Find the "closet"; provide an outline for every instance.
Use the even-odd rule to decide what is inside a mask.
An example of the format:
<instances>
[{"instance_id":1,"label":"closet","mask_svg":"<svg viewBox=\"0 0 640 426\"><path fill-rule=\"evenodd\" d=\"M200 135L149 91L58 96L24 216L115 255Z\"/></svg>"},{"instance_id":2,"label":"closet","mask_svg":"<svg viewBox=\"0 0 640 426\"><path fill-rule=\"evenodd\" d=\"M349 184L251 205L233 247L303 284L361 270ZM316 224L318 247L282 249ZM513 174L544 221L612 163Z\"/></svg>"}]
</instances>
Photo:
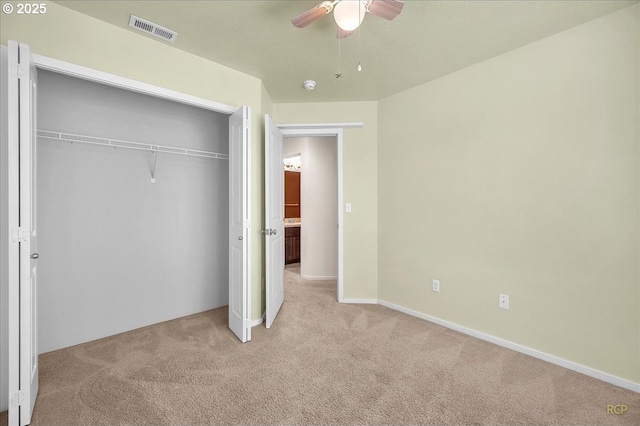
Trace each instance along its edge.
<instances>
[{"instance_id":1,"label":"closet","mask_svg":"<svg viewBox=\"0 0 640 426\"><path fill-rule=\"evenodd\" d=\"M228 327L241 343L251 340L250 318L251 248L251 109L247 106L236 107L34 54L26 44L10 41L0 48L0 61L6 80L6 100L0 134L4 149L0 161L7 175L1 189L7 194L0 216L6 218L0 232L9 243L0 260L5 266L0 281L7 296L0 313L7 319L7 339L1 339L3 370L7 372L10 424L29 425L38 390L38 354L228 304Z\"/></svg>"},{"instance_id":2,"label":"closet","mask_svg":"<svg viewBox=\"0 0 640 426\"><path fill-rule=\"evenodd\" d=\"M39 352L43 353L148 325L227 305L229 300L229 116L219 113L39 69L37 108L37 203L39 258L38 304Z\"/></svg>"}]
</instances>

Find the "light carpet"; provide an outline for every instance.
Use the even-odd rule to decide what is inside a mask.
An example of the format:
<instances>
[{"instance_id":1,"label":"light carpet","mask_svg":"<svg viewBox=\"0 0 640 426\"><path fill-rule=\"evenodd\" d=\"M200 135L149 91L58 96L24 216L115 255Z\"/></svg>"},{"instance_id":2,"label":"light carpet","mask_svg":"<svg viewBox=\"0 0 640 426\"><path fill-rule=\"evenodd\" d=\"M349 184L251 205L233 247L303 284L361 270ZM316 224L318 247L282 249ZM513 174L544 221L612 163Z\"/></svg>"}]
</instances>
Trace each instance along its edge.
<instances>
[{"instance_id":1,"label":"light carpet","mask_svg":"<svg viewBox=\"0 0 640 426\"><path fill-rule=\"evenodd\" d=\"M371 424L412 425L416 424L557 425L640 425L640 395L565 369L380 306L337 304L335 281L305 281L300 278L297 264L285 270L285 301L273 328L253 327L251 343L241 344L227 327L227 308L222 308L113 336L40 356L40 391L31 425L195 425L234 424L348 425ZM623 415L607 414L607 404L626 404L629 410Z\"/></svg>"}]
</instances>

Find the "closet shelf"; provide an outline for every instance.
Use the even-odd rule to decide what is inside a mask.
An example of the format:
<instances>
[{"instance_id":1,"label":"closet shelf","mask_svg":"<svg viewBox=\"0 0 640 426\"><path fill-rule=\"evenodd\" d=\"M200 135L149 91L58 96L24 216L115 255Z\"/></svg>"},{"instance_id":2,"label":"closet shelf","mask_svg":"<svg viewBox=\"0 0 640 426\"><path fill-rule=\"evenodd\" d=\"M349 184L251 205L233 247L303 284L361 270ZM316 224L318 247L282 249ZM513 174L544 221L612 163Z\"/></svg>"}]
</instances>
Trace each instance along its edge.
<instances>
[{"instance_id":1,"label":"closet shelf","mask_svg":"<svg viewBox=\"0 0 640 426\"><path fill-rule=\"evenodd\" d=\"M216 159L225 160L230 159L228 154L205 151L181 148L159 145L110 139L56 132L44 130L38 130L36 135L40 138L62 141L73 143L80 143L118 148L122 148L139 150L153 152L158 152Z\"/></svg>"}]
</instances>

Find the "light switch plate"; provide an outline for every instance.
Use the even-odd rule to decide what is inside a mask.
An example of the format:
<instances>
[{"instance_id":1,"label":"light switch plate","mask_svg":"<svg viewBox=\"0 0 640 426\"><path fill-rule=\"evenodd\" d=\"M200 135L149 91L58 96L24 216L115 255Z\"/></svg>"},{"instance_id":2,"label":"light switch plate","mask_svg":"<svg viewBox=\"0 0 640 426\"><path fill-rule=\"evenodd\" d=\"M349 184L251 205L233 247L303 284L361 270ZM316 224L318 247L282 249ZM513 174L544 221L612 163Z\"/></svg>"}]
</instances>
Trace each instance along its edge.
<instances>
[{"instance_id":1,"label":"light switch plate","mask_svg":"<svg viewBox=\"0 0 640 426\"><path fill-rule=\"evenodd\" d=\"M348 213L351 213L352 209L351 207L351 203L346 203L345 207L345 211Z\"/></svg>"}]
</instances>

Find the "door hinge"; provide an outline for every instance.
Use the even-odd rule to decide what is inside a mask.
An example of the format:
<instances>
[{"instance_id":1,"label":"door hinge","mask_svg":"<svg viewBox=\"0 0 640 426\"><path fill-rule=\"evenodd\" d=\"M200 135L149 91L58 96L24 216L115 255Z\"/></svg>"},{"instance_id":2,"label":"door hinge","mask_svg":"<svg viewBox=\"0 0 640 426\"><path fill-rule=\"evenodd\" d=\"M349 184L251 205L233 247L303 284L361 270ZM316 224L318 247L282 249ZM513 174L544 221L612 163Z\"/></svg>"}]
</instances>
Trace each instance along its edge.
<instances>
[{"instance_id":1,"label":"door hinge","mask_svg":"<svg viewBox=\"0 0 640 426\"><path fill-rule=\"evenodd\" d=\"M23 391L15 391L11 393L10 401L10 405L13 407L18 407L22 405L23 405L25 397L25 392Z\"/></svg>"},{"instance_id":2,"label":"door hinge","mask_svg":"<svg viewBox=\"0 0 640 426\"><path fill-rule=\"evenodd\" d=\"M25 65L21 64L17 64L16 69L16 76L19 80L20 79L24 78L27 74L27 69Z\"/></svg>"},{"instance_id":3,"label":"door hinge","mask_svg":"<svg viewBox=\"0 0 640 426\"><path fill-rule=\"evenodd\" d=\"M26 232L23 228L19 227L18 228L14 228L12 234L12 242L17 243L26 242L27 240L27 234Z\"/></svg>"},{"instance_id":4,"label":"door hinge","mask_svg":"<svg viewBox=\"0 0 640 426\"><path fill-rule=\"evenodd\" d=\"M250 229L251 225L251 220L244 220L244 228L246 229Z\"/></svg>"}]
</instances>

